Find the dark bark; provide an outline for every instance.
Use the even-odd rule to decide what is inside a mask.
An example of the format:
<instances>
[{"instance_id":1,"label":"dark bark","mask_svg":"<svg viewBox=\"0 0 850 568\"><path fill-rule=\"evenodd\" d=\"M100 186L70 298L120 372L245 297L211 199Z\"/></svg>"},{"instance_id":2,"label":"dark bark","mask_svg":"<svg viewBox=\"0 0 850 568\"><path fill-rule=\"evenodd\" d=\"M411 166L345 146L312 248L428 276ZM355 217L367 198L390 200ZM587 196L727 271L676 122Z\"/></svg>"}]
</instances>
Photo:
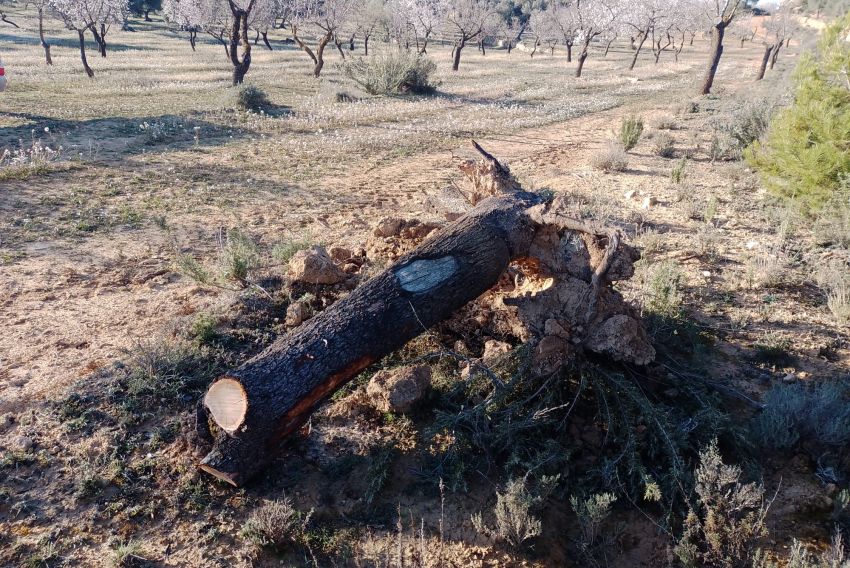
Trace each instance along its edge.
<instances>
[{"instance_id":1,"label":"dark bark","mask_svg":"<svg viewBox=\"0 0 850 568\"><path fill-rule=\"evenodd\" d=\"M193 30L189 30L189 40L192 51L196 51L196 45L197 31Z\"/></svg>"},{"instance_id":2,"label":"dark bark","mask_svg":"<svg viewBox=\"0 0 850 568\"><path fill-rule=\"evenodd\" d=\"M264 44L268 50L273 51L273 49L269 41L268 36L268 31L264 31L260 33L263 40Z\"/></svg>"},{"instance_id":3,"label":"dark bark","mask_svg":"<svg viewBox=\"0 0 850 568\"><path fill-rule=\"evenodd\" d=\"M462 50L466 44L466 39L464 36L460 41L460 42L455 48L453 54L453 60L452 71L458 71L460 62L461 54Z\"/></svg>"},{"instance_id":4,"label":"dark bark","mask_svg":"<svg viewBox=\"0 0 850 568\"><path fill-rule=\"evenodd\" d=\"M338 37L334 36L333 40L336 47L339 53L343 60L345 60L346 56L342 48L342 43L339 39Z\"/></svg>"},{"instance_id":5,"label":"dark bark","mask_svg":"<svg viewBox=\"0 0 850 568\"><path fill-rule=\"evenodd\" d=\"M585 45L578 57L578 64L576 70L575 77L580 78L581 77L584 64L588 56L587 45Z\"/></svg>"},{"instance_id":6,"label":"dark bark","mask_svg":"<svg viewBox=\"0 0 850 568\"><path fill-rule=\"evenodd\" d=\"M363 370L436 324L450 317L455 311L491 288L513 259L527 256L536 225L525 211L543 200L535 194L519 191L482 200L470 213L444 229L380 274L370 280L292 333L279 339L263 352L213 383L204 399L213 420L223 428L210 452L199 465L203 470L235 486L241 486L273 458L283 439L295 432L305 423L318 404ZM240 403L219 395L223 389L240 394Z\"/></svg>"},{"instance_id":7,"label":"dark bark","mask_svg":"<svg viewBox=\"0 0 850 568\"><path fill-rule=\"evenodd\" d=\"M777 43L773 51L770 61L769 70L773 70L777 60L780 51L783 45L783 41L779 41L781 42Z\"/></svg>"},{"instance_id":8,"label":"dark bark","mask_svg":"<svg viewBox=\"0 0 850 568\"><path fill-rule=\"evenodd\" d=\"M81 56L81 60L84 68L88 77L90 78L94 77L94 71L90 67L87 61L85 50L85 37L84 30L78 30L80 52Z\"/></svg>"},{"instance_id":9,"label":"dark bark","mask_svg":"<svg viewBox=\"0 0 850 568\"><path fill-rule=\"evenodd\" d=\"M21 27L14 22L8 19L5 13L1 12L0 13L0 21L1 21L10 25L11 25L16 28L20 28Z\"/></svg>"},{"instance_id":10,"label":"dark bark","mask_svg":"<svg viewBox=\"0 0 850 568\"><path fill-rule=\"evenodd\" d=\"M710 94L711 90L723 51L723 38L725 33L725 29L728 23L721 22L716 24L712 29L711 36L711 47L710 55L706 72L700 91L702 95Z\"/></svg>"},{"instance_id":11,"label":"dark bark","mask_svg":"<svg viewBox=\"0 0 850 568\"><path fill-rule=\"evenodd\" d=\"M144 21L149 22L153 21L152 20L149 15L150 11L151 10L145 10L144 13Z\"/></svg>"},{"instance_id":12,"label":"dark bark","mask_svg":"<svg viewBox=\"0 0 850 568\"><path fill-rule=\"evenodd\" d=\"M38 7L38 23L40 42L45 54L45 60L47 65L52 65L52 60L50 51L51 47L45 40L43 22L43 9Z\"/></svg>"},{"instance_id":13,"label":"dark bark","mask_svg":"<svg viewBox=\"0 0 850 568\"><path fill-rule=\"evenodd\" d=\"M763 79L772 51L773 53L774 45L767 45L764 50L763 57L756 75L756 80L758 81Z\"/></svg>"},{"instance_id":14,"label":"dark bark","mask_svg":"<svg viewBox=\"0 0 850 568\"><path fill-rule=\"evenodd\" d=\"M484 44L484 40L483 39L478 42L478 47L482 54L482 55L486 56L486 52Z\"/></svg>"},{"instance_id":15,"label":"dark bark","mask_svg":"<svg viewBox=\"0 0 850 568\"><path fill-rule=\"evenodd\" d=\"M648 36L648 33L641 33L640 37L640 41L636 48L632 59L629 68L631 70L633 70L636 64L637 59Z\"/></svg>"},{"instance_id":16,"label":"dark bark","mask_svg":"<svg viewBox=\"0 0 850 568\"><path fill-rule=\"evenodd\" d=\"M314 68L314 75L317 79L320 75L324 64L324 51L327 45L332 38L332 32L327 32L320 41L317 48L316 55L316 62Z\"/></svg>"},{"instance_id":17,"label":"dark bark","mask_svg":"<svg viewBox=\"0 0 850 568\"><path fill-rule=\"evenodd\" d=\"M106 44L105 37L107 29L102 23L100 26L100 31L98 31L97 25L93 24L89 28L98 46L98 50L101 56L105 58L106 56Z\"/></svg>"},{"instance_id":18,"label":"dark bark","mask_svg":"<svg viewBox=\"0 0 850 568\"><path fill-rule=\"evenodd\" d=\"M253 43L255 46L259 44L258 43L260 38L260 32L261 31L257 30L256 31L255 37Z\"/></svg>"},{"instance_id":19,"label":"dark bark","mask_svg":"<svg viewBox=\"0 0 850 568\"><path fill-rule=\"evenodd\" d=\"M369 53L368 48L370 35L366 34L368 35L364 35L364 55L368 56Z\"/></svg>"},{"instance_id":20,"label":"dark bark","mask_svg":"<svg viewBox=\"0 0 850 568\"><path fill-rule=\"evenodd\" d=\"M568 42L566 43L567 53L567 61L568 63L572 62L572 50L573 44L572 42ZM552 51L554 52L554 46Z\"/></svg>"},{"instance_id":21,"label":"dark bark","mask_svg":"<svg viewBox=\"0 0 850 568\"><path fill-rule=\"evenodd\" d=\"M603 57L607 57L608 53L609 55L610 48L612 44L615 40L617 38L613 38L607 42Z\"/></svg>"},{"instance_id":22,"label":"dark bark","mask_svg":"<svg viewBox=\"0 0 850 568\"><path fill-rule=\"evenodd\" d=\"M237 7L234 3L230 2L232 17L229 55L233 68L232 85L237 85L242 84L251 64L251 44L248 35L248 11ZM242 47L241 61L238 53L240 42Z\"/></svg>"}]
</instances>

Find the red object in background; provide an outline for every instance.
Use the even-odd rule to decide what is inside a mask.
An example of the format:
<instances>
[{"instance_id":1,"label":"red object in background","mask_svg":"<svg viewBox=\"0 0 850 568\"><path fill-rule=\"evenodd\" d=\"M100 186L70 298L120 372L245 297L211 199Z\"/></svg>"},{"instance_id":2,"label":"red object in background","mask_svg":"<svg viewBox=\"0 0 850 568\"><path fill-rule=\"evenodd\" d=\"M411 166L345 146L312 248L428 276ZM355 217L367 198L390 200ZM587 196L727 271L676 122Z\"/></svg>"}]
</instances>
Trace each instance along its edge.
<instances>
[{"instance_id":1,"label":"red object in background","mask_svg":"<svg viewBox=\"0 0 850 568\"><path fill-rule=\"evenodd\" d=\"M4 67L0 67L0 76L4 76L5 75L5 71Z\"/></svg>"}]
</instances>

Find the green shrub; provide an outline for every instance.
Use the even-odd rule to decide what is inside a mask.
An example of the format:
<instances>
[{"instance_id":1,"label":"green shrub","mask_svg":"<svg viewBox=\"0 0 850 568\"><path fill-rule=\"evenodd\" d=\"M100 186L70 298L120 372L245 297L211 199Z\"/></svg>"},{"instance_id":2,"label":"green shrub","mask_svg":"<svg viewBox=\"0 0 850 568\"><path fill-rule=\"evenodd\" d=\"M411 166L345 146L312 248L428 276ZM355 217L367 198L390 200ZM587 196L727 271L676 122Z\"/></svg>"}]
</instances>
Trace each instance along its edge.
<instances>
[{"instance_id":1,"label":"green shrub","mask_svg":"<svg viewBox=\"0 0 850 568\"><path fill-rule=\"evenodd\" d=\"M633 149L637 144L642 134L644 126L642 118L633 116L630 116L623 119L620 130L619 139L626 151Z\"/></svg>"},{"instance_id":2,"label":"green shrub","mask_svg":"<svg viewBox=\"0 0 850 568\"><path fill-rule=\"evenodd\" d=\"M388 50L379 54L368 57L354 58L342 63L342 72L357 85L369 93L375 95L381 94L385 95L411 93L421 94L434 91L437 85L433 80L432 76L436 70L436 64L427 56L417 54L411 51L397 50Z\"/></svg>"},{"instance_id":3,"label":"green shrub","mask_svg":"<svg viewBox=\"0 0 850 568\"><path fill-rule=\"evenodd\" d=\"M847 142L850 138L850 92L845 83L846 75L842 75L850 65L850 43L844 41L850 29L850 12L845 17L828 27L822 35L817 55L803 55L795 73L796 90L794 103L775 116L764 143L756 142L745 153L746 160L759 171L766 186L777 195L799 201L806 210L816 210L822 207L840 187L842 177L850 173L850 153Z\"/></svg>"},{"instance_id":4,"label":"green shrub","mask_svg":"<svg viewBox=\"0 0 850 568\"><path fill-rule=\"evenodd\" d=\"M270 102L265 92L258 87L251 85L244 84L232 88L228 90L228 104L241 110L258 112L270 106Z\"/></svg>"},{"instance_id":5,"label":"green shrub","mask_svg":"<svg viewBox=\"0 0 850 568\"><path fill-rule=\"evenodd\" d=\"M751 432L754 440L759 446L770 449L779 449L788 448L803 440L821 445L839 447L850 442L850 405L848 405L848 388L837 381L824 380L809 384L798 382L777 384L768 391L763 398L764 408L760 414L754 418L751 424Z\"/></svg>"},{"instance_id":6,"label":"green shrub","mask_svg":"<svg viewBox=\"0 0 850 568\"><path fill-rule=\"evenodd\" d=\"M681 310L681 306L683 301L682 286L683 275L680 267L675 261L665 260L655 264L647 264L641 263L637 276L641 286L642 304L645 312L664 317L679 317Z\"/></svg>"}]
</instances>

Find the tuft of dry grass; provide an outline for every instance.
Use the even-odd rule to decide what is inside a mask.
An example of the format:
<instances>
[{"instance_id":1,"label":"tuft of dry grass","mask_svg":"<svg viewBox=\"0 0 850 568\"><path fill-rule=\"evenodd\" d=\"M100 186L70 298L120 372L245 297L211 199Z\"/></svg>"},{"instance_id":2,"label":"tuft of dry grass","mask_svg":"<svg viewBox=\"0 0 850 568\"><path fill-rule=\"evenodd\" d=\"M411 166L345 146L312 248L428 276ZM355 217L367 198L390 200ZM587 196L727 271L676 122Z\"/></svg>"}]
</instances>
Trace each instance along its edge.
<instances>
[{"instance_id":1,"label":"tuft of dry grass","mask_svg":"<svg viewBox=\"0 0 850 568\"><path fill-rule=\"evenodd\" d=\"M625 149L621 143L616 141L609 141L604 148L596 152L591 159L591 166L595 169L608 173L625 171L628 166L629 160Z\"/></svg>"}]
</instances>

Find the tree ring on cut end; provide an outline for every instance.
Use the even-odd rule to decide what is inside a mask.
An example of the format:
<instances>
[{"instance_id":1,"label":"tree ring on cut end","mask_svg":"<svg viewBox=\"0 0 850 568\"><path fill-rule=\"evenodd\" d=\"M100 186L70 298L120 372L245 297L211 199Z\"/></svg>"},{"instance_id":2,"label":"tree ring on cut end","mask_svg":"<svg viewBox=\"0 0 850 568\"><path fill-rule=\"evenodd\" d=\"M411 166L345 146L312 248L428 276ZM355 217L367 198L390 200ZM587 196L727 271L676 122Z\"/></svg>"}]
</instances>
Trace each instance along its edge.
<instances>
[{"instance_id":1,"label":"tree ring on cut end","mask_svg":"<svg viewBox=\"0 0 850 568\"><path fill-rule=\"evenodd\" d=\"M231 435L243 424L248 407L247 396L241 383L233 378L223 377L211 385L204 398L204 404L209 410L214 422L226 432Z\"/></svg>"}]
</instances>

